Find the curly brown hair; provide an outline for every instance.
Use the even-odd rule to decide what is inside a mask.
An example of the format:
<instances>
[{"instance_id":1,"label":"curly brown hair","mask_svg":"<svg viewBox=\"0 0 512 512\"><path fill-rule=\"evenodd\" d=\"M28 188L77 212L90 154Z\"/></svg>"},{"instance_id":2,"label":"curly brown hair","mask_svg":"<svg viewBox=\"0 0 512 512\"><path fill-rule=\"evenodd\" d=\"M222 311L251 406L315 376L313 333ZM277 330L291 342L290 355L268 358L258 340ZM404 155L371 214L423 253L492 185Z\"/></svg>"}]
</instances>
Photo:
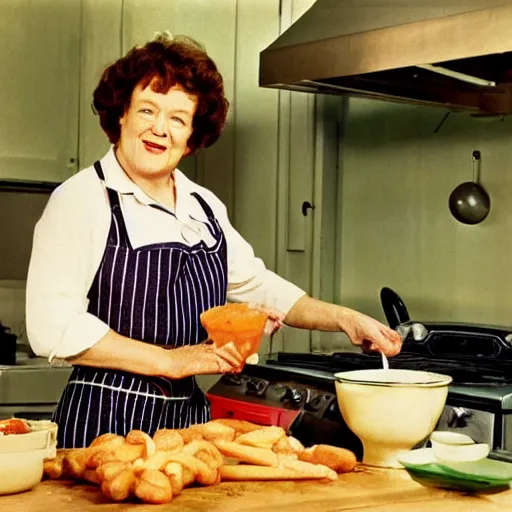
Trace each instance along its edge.
<instances>
[{"instance_id":1,"label":"curly brown hair","mask_svg":"<svg viewBox=\"0 0 512 512\"><path fill-rule=\"evenodd\" d=\"M93 94L93 107L100 119L100 124L112 144L117 144L120 137L120 126L119 121L129 107L133 91L138 84L144 88L151 84L152 91L165 94L172 86L179 85L188 93L196 95L198 102L193 121L193 131L187 145L192 153L198 149L211 146L219 137L224 127L229 104L224 94L223 80L215 64L200 44L189 37L184 36L174 37L162 34L144 45L134 47L124 56L106 68Z\"/></svg>"}]
</instances>

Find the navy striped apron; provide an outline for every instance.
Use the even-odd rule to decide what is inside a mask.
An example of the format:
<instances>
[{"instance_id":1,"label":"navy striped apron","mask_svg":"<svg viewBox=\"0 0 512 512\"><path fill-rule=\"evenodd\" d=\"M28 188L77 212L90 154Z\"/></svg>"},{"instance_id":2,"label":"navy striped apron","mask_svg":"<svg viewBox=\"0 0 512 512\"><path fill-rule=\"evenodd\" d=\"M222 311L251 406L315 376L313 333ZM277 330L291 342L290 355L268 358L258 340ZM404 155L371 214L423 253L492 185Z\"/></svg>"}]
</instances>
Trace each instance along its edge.
<instances>
[{"instance_id":1,"label":"navy striped apron","mask_svg":"<svg viewBox=\"0 0 512 512\"><path fill-rule=\"evenodd\" d=\"M199 316L203 311L226 302L227 282L227 250L224 234L211 209L201 196L196 193L190 194L199 202L209 221L205 224L216 242L210 248L202 241L192 246L177 242L156 243L134 249L131 244L123 217L118 192L107 188L112 218L105 252L88 294L89 303L88 312L98 317L119 334L148 343L173 347L198 344L206 339L207 335L200 323ZM96 436L109 432L125 436L131 429L140 429L151 435L159 428L185 428L191 424L204 423L210 419L210 408L208 400L198 386L194 377L173 380L160 377L149 377L122 371L75 365L52 419L58 424L58 447L65 448L88 446ZM104 176L100 163L93 164L100 179L104 184Z\"/></svg>"}]
</instances>

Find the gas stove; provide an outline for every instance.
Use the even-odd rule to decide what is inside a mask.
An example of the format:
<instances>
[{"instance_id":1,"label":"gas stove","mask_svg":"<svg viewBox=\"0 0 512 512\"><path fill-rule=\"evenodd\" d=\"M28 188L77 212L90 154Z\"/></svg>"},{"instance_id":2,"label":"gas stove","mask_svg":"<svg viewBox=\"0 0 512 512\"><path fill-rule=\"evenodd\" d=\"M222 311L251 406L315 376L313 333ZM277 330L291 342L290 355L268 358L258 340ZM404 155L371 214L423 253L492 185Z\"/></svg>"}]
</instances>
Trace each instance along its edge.
<instances>
[{"instance_id":1,"label":"gas stove","mask_svg":"<svg viewBox=\"0 0 512 512\"><path fill-rule=\"evenodd\" d=\"M394 327L402 334L404 341L401 354L389 359L390 367L429 371L452 376L453 381L449 388L447 402L436 429L460 432L470 436L477 442L489 443L493 451L491 457L512 462L512 329L472 324L426 323L406 321ZM382 368L381 355L349 352L339 352L331 354L301 353L279 353L254 366L246 366L241 375L225 375L208 391L213 417L237 417L265 425L280 425L308 446L317 443L327 443L352 449L360 459L362 455L362 446L358 438L348 429L338 408L334 385L336 373L348 370Z\"/></svg>"}]
</instances>

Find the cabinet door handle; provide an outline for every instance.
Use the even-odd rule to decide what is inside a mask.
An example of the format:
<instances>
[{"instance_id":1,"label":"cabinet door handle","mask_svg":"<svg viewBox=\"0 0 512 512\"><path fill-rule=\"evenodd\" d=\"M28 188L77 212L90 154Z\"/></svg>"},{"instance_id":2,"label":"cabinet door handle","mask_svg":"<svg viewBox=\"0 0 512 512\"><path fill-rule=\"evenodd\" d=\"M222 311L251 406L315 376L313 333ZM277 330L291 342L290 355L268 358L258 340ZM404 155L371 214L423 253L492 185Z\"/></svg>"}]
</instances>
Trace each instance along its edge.
<instances>
[{"instance_id":1,"label":"cabinet door handle","mask_svg":"<svg viewBox=\"0 0 512 512\"><path fill-rule=\"evenodd\" d=\"M312 210L315 209L315 206L313 205L308 201L304 201L302 205L302 214L305 216L307 216L309 208L310 209Z\"/></svg>"}]
</instances>

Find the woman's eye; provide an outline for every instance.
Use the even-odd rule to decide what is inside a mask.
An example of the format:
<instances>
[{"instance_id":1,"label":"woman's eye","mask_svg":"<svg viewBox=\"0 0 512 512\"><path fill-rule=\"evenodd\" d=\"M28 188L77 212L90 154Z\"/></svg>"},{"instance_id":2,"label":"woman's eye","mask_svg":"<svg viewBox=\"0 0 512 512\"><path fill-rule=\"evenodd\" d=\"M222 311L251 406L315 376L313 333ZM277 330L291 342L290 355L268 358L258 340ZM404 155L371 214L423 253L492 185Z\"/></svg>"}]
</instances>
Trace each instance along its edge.
<instances>
[{"instance_id":1,"label":"woman's eye","mask_svg":"<svg viewBox=\"0 0 512 512\"><path fill-rule=\"evenodd\" d=\"M154 112L150 109L142 109L139 111L143 114L148 115L150 115Z\"/></svg>"},{"instance_id":2,"label":"woman's eye","mask_svg":"<svg viewBox=\"0 0 512 512\"><path fill-rule=\"evenodd\" d=\"M174 116L172 116L171 119L172 121L177 123L181 125L185 125L186 124L184 120L182 118Z\"/></svg>"}]
</instances>

